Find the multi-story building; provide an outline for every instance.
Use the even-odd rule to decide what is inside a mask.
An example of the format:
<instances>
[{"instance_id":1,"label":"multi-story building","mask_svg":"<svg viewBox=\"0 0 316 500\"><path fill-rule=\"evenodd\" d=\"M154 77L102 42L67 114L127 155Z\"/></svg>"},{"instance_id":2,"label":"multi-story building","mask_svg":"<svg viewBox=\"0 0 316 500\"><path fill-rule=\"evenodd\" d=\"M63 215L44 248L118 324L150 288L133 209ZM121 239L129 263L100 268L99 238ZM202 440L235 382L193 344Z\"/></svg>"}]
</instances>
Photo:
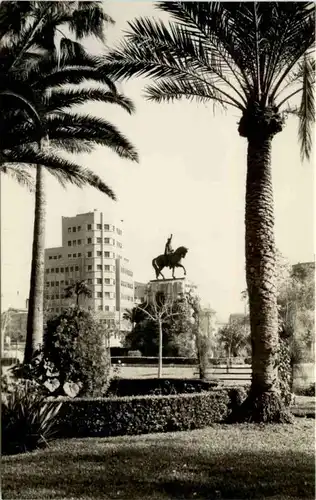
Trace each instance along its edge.
<instances>
[{"instance_id":1,"label":"multi-story building","mask_svg":"<svg viewBox=\"0 0 316 500\"><path fill-rule=\"evenodd\" d=\"M136 282L135 280L134 285L134 296L135 304L138 305L145 302L147 300L147 296L148 284L146 283Z\"/></svg>"},{"instance_id":2,"label":"multi-story building","mask_svg":"<svg viewBox=\"0 0 316 500\"><path fill-rule=\"evenodd\" d=\"M56 314L73 302L72 298L65 298L65 288L76 281L85 280L92 293L90 297L80 297L80 303L95 313L100 320L108 325L116 323L119 330L123 330L122 310L133 307L134 297L133 273L130 267L129 260L123 255L123 232L121 226L109 217L98 210L70 217L62 217L62 246L45 249L45 310L50 314Z\"/></svg>"}]
</instances>

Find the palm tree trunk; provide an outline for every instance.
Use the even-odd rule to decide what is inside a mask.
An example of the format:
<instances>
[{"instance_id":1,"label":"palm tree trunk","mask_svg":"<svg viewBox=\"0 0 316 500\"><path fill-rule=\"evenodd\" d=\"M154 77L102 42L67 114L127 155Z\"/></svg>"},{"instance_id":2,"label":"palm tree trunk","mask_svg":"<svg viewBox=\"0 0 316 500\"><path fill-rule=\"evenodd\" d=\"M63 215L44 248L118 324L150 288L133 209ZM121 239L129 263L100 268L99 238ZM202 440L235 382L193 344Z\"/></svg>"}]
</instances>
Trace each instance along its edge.
<instances>
[{"instance_id":1,"label":"palm tree trunk","mask_svg":"<svg viewBox=\"0 0 316 500\"><path fill-rule=\"evenodd\" d=\"M45 239L45 228L46 206L44 183L44 167L37 165L36 178L35 211L32 258L31 271L30 288L28 309L27 330L26 342L24 358L24 363L30 363L34 354L42 343L43 335L43 309L44 287L44 261Z\"/></svg>"},{"instance_id":2,"label":"palm tree trunk","mask_svg":"<svg viewBox=\"0 0 316 500\"><path fill-rule=\"evenodd\" d=\"M256 138L248 139L247 175L246 192L246 211L245 218L246 232L245 236L246 252L246 275L249 299L252 353L252 380L250 393L247 399L241 407L241 418L259 422L266 421L288 421L289 417L280 398L278 379L278 319L275 263L276 265L276 251L274 237L274 208L271 169L271 137L264 138L258 134Z\"/></svg>"}]
</instances>

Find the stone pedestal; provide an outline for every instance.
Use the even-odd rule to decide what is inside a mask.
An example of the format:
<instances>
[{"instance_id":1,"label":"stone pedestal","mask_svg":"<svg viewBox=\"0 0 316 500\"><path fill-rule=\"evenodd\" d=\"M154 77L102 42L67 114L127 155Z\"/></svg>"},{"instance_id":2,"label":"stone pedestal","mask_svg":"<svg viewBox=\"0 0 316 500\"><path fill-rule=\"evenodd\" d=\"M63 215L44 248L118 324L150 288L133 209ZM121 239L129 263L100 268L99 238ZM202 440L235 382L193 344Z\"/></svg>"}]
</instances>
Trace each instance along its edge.
<instances>
[{"instance_id":1,"label":"stone pedestal","mask_svg":"<svg viewBox=\"0 0 316 500\"><path fill-rule=\"evenodd\" d=\"M147 300L150 302L155 296L157 292L163 292L165 296L171 300L175 300L184 295L185 291L186 293L187 285L186 278L178 278L174 279L160 279L152 280L148 283L147 290Z\"/></svg>"}]
</instances>

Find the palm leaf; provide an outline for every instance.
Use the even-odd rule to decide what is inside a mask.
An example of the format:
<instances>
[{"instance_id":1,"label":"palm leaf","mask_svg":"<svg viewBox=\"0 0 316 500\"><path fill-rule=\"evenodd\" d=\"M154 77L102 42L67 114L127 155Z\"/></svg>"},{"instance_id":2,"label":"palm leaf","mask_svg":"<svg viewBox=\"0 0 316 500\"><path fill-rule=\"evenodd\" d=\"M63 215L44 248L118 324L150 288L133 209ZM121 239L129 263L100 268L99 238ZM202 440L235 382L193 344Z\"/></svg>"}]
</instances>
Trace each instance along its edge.
<instances>
[{"instance_id":1,"label":"palm leaf","mask_svg":"<svg viewBox=\"0 0 316 500\"><path fill-rule=\"evenodd\" d=\"M20 147L13 149L4 151L4 164L15 164L42 165L53 175L54 175L64 187L67 183L71 183L79 187L84 187L85 185L89 185L104 193L114 200L116 199L115 195L111 188L104 183L100 178L90 170L75 163L67 160L57 155L51 151L47 152L36 150L31 147Z\"/></svg>"},{"instance_id":2,"label":"palm leaf","mask_svg":"<svg viewBox=\"0 0 316 500\"><path fill-rule=\"evenodd\" d=\"M82 115L73 113L61 114L56 114L47 117L45 124L48 135L56 139L64 139L70 137L74 139L87 141L108 147L121 157L129 159L133 161L138 161L138 155L134 147L122 133L113 125L109 122L105 120L87 115Z\"/></svg>"},{"instance_id":3,"label":"palm leaf","mask_svg":"<svg viewBox=\"0 0 316 500\"><path fill-rule=\"evenodd\" d=\"M308 57L304 57L303 70L303 83L302 96L299 111L299 137L301 148L301 156L302 160L305 158L309 159L312 148L312 128L314 123L315 117L314 88L314 71L312 63Z\"/></svg>"},{"instance_id":4,"label":"palm leaf","mask_svg":"<svg viewBox=\"0 0 316 500\"><path fill-rule=\"evenodd\" d=\"M59 89L52 89L45 98L45 112L48 113L54 110L54 112L76 105L84 104L89 101L99 101L99 102L116 104L126 110L130 114L135 111L134 105L130 99L121 94L115 93L99 88L95 89L91 88L85 89L69 89L61 88Z\"/></svg>"},{"instance_id":5,"label":"palm leaf","mask_svg":"<svg viewBox=\"0 0 316 500\"><path fill-rule=\"evenodd\" d=\"M26 187L29 191L34 192L35 190L35 185L33 176L30 173L27 168L20 165L14 166L10 164L5 163L0 166L0 174L3 173L8 175L22 186Z\"/></svg>"}]
</instances>

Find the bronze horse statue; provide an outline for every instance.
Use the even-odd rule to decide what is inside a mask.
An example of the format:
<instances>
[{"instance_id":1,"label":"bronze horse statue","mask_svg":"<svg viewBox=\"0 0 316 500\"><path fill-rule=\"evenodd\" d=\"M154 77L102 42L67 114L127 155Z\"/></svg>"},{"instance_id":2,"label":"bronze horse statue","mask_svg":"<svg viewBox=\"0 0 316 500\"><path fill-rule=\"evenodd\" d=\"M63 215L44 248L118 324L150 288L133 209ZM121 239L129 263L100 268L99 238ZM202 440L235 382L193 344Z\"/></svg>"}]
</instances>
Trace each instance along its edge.
<instances>
[{"instance_id":1,"label":"bronze horse statue","mask_svg":"<svg viewBox=\"0 0 316 500\"><path fill-rule=\"evenodd\" d=\"M162 254L157 257L153 259L152 264L155 270L157 280L160 274L164 280L165 279L161 271L165 267L169 267L172 271L172 276L175 280L174 272L176 267L181 267L184 272L184 277L186 274L186 270L182 264L181 265L181 260L187 255L188 250L185 246L181 246L173 252L169 254Z\"/></svg>"}]
</instances>

